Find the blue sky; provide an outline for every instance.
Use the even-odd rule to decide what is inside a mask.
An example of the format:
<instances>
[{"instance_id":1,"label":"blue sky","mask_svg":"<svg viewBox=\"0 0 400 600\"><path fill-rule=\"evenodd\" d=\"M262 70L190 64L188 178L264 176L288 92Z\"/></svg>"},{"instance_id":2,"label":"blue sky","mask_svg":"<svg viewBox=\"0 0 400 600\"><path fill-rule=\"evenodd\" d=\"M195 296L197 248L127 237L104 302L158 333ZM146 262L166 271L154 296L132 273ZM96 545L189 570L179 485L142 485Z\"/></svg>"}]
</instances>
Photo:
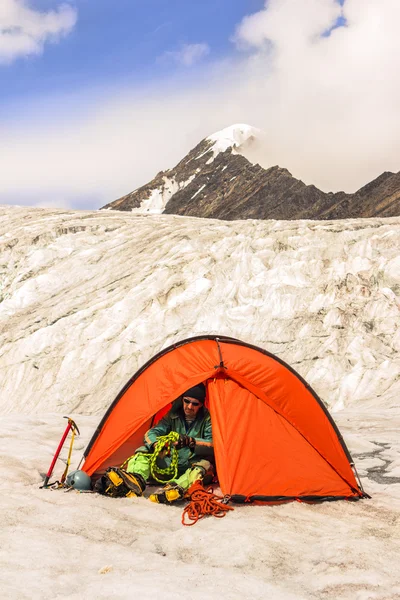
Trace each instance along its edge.
<instances>
[{"instance_id":1,"label":"blue sky","mask_svg":"<svg viewBox=\"0 0 400 600\"><path fill-rule=\"evenodd\" d=\"M280 164L295 176L326 191L354 191L386 170L400 170L400 39L396 25L400 19L399 0L151 0L0 0L0 203L95 209L148 182L158 172L172 167L204 137L235 123L246 123L266 132L253 159L266 167Z\"/></svg>"},{"instance_id":2,"label":"blue sky","mask_svg":"<svg viewBox=\"0 0 400 600\"><path fill-rule=\"evenodd\" d=\"M261 9L264 3L260 0L145 0L76 0L68 3L78 11L76 25L70 33L58 43L46 45L43 54L18 58L10 65L0 65L0 77L1 87L0 106L9 107L21 101L28 102L30 97L34 98L61 93L76 93L78 89L103 88L109 89L121 85L138 86L168 76L185 67L166 54L176 52L185 45L196 44L208 44L210 54L203 57L205 63L211 56L213 61L235 52L235 48L230 39L237 25L245 15ZM56 8L58 3L53 0L30 0L29 7L45 12Z\"/></svg>"}]
</instances>

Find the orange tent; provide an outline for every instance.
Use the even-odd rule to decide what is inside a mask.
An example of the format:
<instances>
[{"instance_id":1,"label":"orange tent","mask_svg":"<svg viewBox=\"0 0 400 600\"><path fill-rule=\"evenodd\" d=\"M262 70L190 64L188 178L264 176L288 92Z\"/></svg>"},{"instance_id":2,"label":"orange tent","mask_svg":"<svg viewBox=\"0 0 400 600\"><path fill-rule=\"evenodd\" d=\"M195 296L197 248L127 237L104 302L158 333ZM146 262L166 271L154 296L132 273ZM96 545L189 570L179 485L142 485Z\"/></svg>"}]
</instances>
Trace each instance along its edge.
<instances>
[{"instance_id":1,"label":"orange tent","mask_svg":"<svg viewBox=\"0 0 400 600\"><path fill-rule=\"evenodd\" d=\"M202 336L184 340L162 351L141 368L126 384L109 408L94 434L85 452L83 469L95 479L110 465L119 465L142 444L144 434L177 398L189 388L201 382L206 384L208 406L211 414L216 465L221 491L236 501L263 501L357 499L367 496L355 476L351 456L329 412L313 390L293 369L275 356L259 348L232 338L212 336Z\"/></svg>"}]
</instances>

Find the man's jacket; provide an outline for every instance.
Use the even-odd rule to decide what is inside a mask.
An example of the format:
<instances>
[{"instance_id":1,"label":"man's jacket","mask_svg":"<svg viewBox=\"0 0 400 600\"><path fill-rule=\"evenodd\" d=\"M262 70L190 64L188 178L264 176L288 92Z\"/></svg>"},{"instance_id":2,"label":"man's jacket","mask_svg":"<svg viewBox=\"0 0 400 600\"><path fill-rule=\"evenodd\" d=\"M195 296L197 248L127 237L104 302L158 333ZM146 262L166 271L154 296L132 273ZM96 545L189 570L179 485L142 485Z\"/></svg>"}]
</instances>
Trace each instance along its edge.
<instances>
[{"instance_id":1,"label":"man's jacket","mask_svg":"<svg viewBox=\"0 0 400 600\"><path fill-rule=\"evenodd\" d=\"M213 459L214 452L212 438L212 433L211 418L209 412L205 407L201 407L198 412L194 421L188 426L185 420L184 413L181 400L175 402L173 406L170 410L154 427L147 431L144 437L145 446L138 448L137 452L152 452L152 444L156 441L158 437L167 435L172 431L195 438L196 442L193 452L187 446L178 451L178 467L179 473L183 473L197 461L203 458ZM166 461L168 464L168 457Z\"/></svg>"}]
</instances>

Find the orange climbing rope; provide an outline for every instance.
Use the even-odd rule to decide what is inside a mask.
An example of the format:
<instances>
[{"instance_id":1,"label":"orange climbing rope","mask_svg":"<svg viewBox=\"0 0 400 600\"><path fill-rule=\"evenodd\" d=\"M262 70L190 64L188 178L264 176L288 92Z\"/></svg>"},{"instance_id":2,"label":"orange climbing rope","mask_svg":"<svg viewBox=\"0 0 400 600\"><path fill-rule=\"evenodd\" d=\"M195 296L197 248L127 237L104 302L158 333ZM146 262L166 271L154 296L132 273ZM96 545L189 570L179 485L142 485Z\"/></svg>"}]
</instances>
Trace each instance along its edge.
<instances>
[{"instance_id":1,"label":"orange climbing rope","mask_svg":"<svg viewBox=\"0 0 400 600\"><path fill-rule=\"evenodd\" d=\"M233 507L229 507L224 503L225 499L213 493L212 485L206 489L203 486L201 481L197 479L188 490L187 495L190 499L190 501L183 511L182 518L182 524L186 526L192 526L201 518L211 515L220 518L224 517L228 511L234 510Z\"/></svg>"}]
</instances>

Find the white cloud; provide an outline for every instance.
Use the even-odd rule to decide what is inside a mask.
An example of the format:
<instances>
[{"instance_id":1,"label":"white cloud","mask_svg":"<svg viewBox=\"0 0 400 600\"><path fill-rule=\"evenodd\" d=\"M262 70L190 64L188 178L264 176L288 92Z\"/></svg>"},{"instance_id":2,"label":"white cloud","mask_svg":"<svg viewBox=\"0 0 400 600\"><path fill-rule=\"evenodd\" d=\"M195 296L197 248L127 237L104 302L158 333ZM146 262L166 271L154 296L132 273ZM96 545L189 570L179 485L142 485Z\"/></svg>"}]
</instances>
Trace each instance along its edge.
<instances>
[{"instance_id":1,"label":"white cloud","mask_svg":"<svg viewBox=\"0 0 400 600\"><path fill-rule=\"evenodd\" d=\"M0 63L8 64L20 57L35 54L41 54L45 43L58 41L62 37L70 33L76 23L77 13L69 4L61 4L57 10L42 12L29 8L24 0L1 0L0 7Z\"/></svg>"},{"instance_id":2,"label":"white cloud","mask_svg":"<svg viewBox=\"0 0 400 600\"><path fill-rule=\"evenodd\" d=\"M196 44L183 44L179 50L175 51L167 51L162 55L161 60L172 60L177 63L181 64L187 67L191 66L198 62L210 53L210 49L208 44L204 43L198 43Z\"/></svg>"},{"instance_id":3,"label":"white cloud","mask_svg":"<svg viewBox=\"0 0 400 600\"><path fill-rule=\"evenodd\" d=\"M321 33L329 29L335 22L342 12L341 6L333 0L303 0L299 2L295 0L270 0L264 9L252 15L245 17L237 29L236 36L237 41L259 48L263 48L266 42L271 42L282 50L289 50L308 43L317 41L320 37Z\"/></svg>"},{"instance_id":4,"label":"white cloud","mask_svg":"<svg viewBox=\"0 0 400 600\"><path fill-rule=\"evenodd\" d=\"M100 206L144 184L159 171L173 166L203 137L233 123L247 123L266 131L264 143L254 150L254 158L265 166L278 164L287 168L296 176L325 190L354 191L386 170L400 171L400 38L396 28L400 18L400 3L396 0L347 0L342 8L333 0L307 0L307 4L293 0L270 0L266 9L247 18L237 28L236 41L253 49L241 55L240 59L207 66L201 71L190 69L186 79L174 80L141 93L117 90L114 98L96 100L89 104L78 100L75 106L62 109L62 98L42 107L46 115L39 118L32 109L32 124L0 123L0 163L2 167L0 198L3 203L19 194L42 199L65 198L70 204L75 197L93 199L90 206ZM342 10L347 26L334 29L328 37L321 35L332 27ZM52 115L51 104L58 107L57 122Z\"/></svg>"},{"instance_id":5,"label":"white cloud","mask_svg":"<svg viewBox=\"0 0 400 600\"><path fill-rule=\"evenodd\" d=\"M326 189L339 189L354 190L386 170L398 171L400 167L400 41L396 25L400 17L400 5L397 0L346 0L343 7L333 0L308 0L300 3L295 0L271 0L263 11L243 20L237 30L236 39L257 48L257 55L253 57L253 71L247 83L260 86L260 102L255 104L255 116L267 130L269 139L274 141L276 161L296 171L299 176ZM329 36L322 36L342 14L348 25L333 30ZM268 53L264 49L265 42L269 42ZM266 116L268 110L273 118Z\"/></svg>"}]
</instances>

